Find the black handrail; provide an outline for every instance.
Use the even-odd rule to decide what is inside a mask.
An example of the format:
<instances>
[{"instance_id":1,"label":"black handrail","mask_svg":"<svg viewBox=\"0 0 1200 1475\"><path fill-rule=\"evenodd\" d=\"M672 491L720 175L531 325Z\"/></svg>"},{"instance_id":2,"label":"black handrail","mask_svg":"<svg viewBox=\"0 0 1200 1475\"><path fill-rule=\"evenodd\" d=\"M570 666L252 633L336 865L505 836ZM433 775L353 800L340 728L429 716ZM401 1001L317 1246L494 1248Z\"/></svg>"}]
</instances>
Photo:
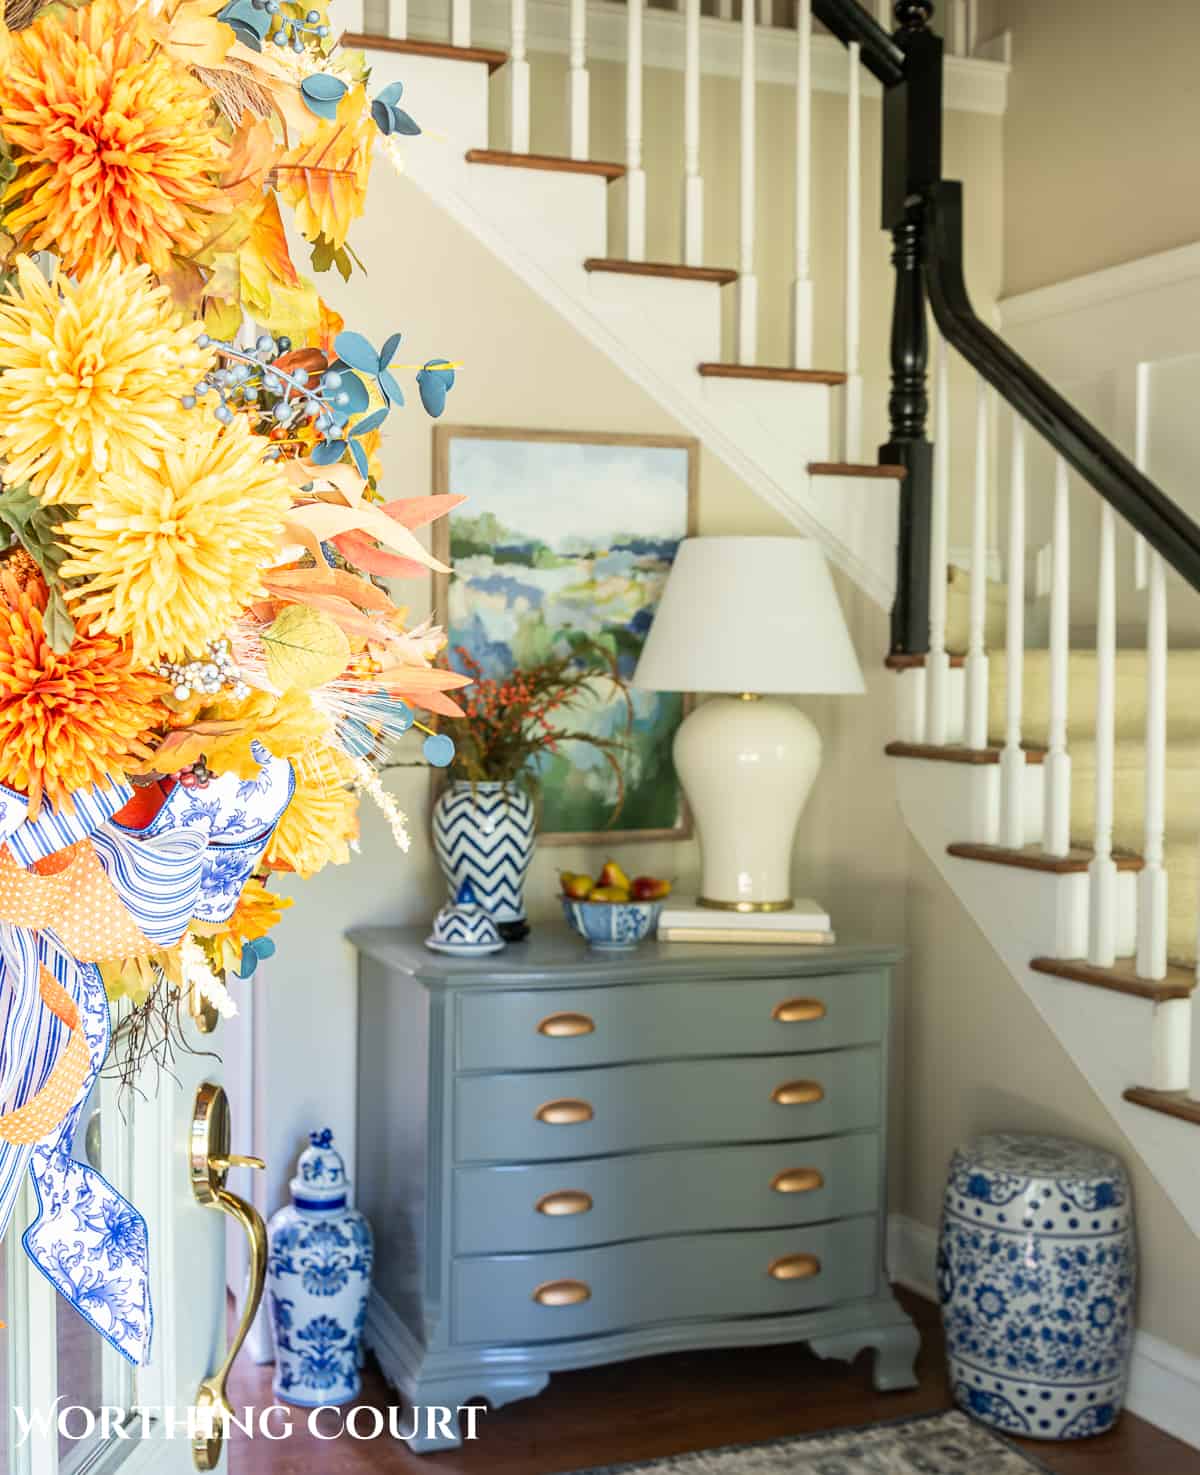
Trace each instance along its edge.
<instances>
[{"instance_id":1,"label":"black handrail","mask_svg":"<svg viewBox=\"0 0 1200 1475\"><path fill-rule=\"evenodd\" d=\"M880 449L880 462L903 465L907 471L901 489L897 590L892 615L892 651L919 654L928 650L928 629L933 448L926 436L928 343L925 322L926 293L943 336L1192 587L1200 591L1200 526L975 314L964 281L962 185L941 178L943 42L929 29L934 0L894 0L898 31L890 38L856 0L813 0L813 12L843 43L860 42L863 62L884 84L882 224L892 235L896 281L891 340L890 441Z\"/></svg>"},{"instance_id":2,"label":"black handrail","mask_svg":"<svg viewBox=\"0 0 1200 1475\"><path fill-rule=\"evenodd\" d=\"M931 303L938 326L945 338L1080 474L1193 588L1200 589L1200 527L1187 513L1129 461L1127 457L976 315L970 301L963 273L962 185L946 181L926 192L924 269Z\"/></svg>"},{"instance_id":3,"label":"black handrail","mask_svg":"<svg viewBox=\"0 0 1200 1475\"><path fill-rule=\"evenodd\" d=\"M856 0L814 0L813 13L845 46L855 41L860 45L862 62L886 87L898 84L904 77L904 53L894 40Z\"/></svg>"}]
</instances>

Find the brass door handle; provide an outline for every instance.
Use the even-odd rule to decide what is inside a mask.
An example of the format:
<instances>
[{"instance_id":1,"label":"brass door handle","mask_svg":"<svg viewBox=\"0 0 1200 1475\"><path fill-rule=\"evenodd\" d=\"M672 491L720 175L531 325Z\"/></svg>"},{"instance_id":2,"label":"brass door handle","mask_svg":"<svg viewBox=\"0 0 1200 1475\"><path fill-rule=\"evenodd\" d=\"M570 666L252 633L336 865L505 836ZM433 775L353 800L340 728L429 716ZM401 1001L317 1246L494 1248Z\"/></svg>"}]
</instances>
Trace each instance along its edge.
<instances>
[{"instance_id":1,"label":"brass door handle","mask_svg":"<svg viewBox=\"0 0 1200 1475\"><path fill-rule=\"evenodd\" d=\"M814 1022L824 1018L827 1012L826 1006L822 1001L809 998L794 998L783 1001L776 1005L772 1013L772 1018L777 1021L786 1023L797 1022Z\"/></svg>"},{"instance_id":2,"label":"brass door handle","mask_svg":"<svg viewBox=\"0 0 1200 1475\"><path fill-rule=\"evenodd\" d=\"M798 1080L780 1084L771 1092L771 1101L783 1105L794 1105L811 1104L821 1101L825 1095L823 1087L817 1082L809 1080Z\"/></svg>"},{"instance_id":3,"label":"brass door handle","mask_svg":"<svg viewBox=\"0 0 1200 1475\"><path fill-rule=\"evenodd\" d=\"M799 1193L820 1190L824 1185L823 1175L817 1170L808 1168L781 1171L772 1179L771 1188L778 1193Z\"/></svg>"},{"instance_id":4,"label":"brass door handle","mask_svg":"<svg viewBox=\"0 0 1200 1475\"><path fill-rule=\"evenodd\" d=\"M532 1299L540 1305L551 1307L571 1306L585 1302L591 1298L591 1289L586 1283L572 1278L540 1284L534 1291Z\"/></svg>"},{"instance_id":5,"label":"brass door handle","mask_svg":"<svg viewBox=\"0 0 1200 1475\"><path fill-rule=\"evenodd\" d=\"M583 1036L595 1031L595 1022L588 1014L575 1012L559 1012L548 1016L540 1021L536 1030L544 1036L552 1038L565 1038Z\"/></svg>"},{"instance_id":6,"label":"brass door handle","mask_svg":"<svg viewBox=\"0 0 1200 1475\"><path fill-rule=\"evenodd\" d=\"M262 1159L230 1153L230 1107L222 1086L206 1082L197 1089L190 1136L190 1181L196 1202L229 1215L246 1231L250 1245L249 1285L240 1321L217 1370L201 1382L194 1404L199 1412L198 1433L193 1442L193 1460L198 1471L216 1470L221 1458L225 1426L222 1419L234 1416L226 1394L227 1378L259 1308L264 1290L267 1258L266 1224L256 1209L225 1186L227 1174L232 1166L265 1167Z\"/></svg>"},{"instance_id":7,"label":"brass door handle","mask_svg":"<svg viewBox=\"0 0 1200 1475\"><path fill-rule=\"evenodd\" d=\"M565 1190L547 1194L537 1201L536 1208L538 1213L553 1217L574 1215L589 1212L593 1207L593 1200L590 1194L583 1191Z\"/></svg>"},{"instance_id":8,"label":"brass door handle","mask_svg":"<svg viewBox=\"0 0 1200 1475\"><path fill-rule=\"evenodd\" d=\"M812 1278L820 1273L821 1263L817 1256L805 1253L799 1253L778 1258L769 1264L768 1273L772 1278L782 1281Z\"/></svg>"},{"instance_id":9,"label":"brass door handle","mask_svg":"<svg viewBox=\"0 0 1200 1475\"><path fill-rule=\"evenodd\" d=\"M535 1113L536 1120L546 1124L555 1125L576 1124L590 1121L594 1115L594 1110L590 1103L579 1099L569 1098L562 1098L549 1101L540 1106Z\"/></svg>"}]
</instances>

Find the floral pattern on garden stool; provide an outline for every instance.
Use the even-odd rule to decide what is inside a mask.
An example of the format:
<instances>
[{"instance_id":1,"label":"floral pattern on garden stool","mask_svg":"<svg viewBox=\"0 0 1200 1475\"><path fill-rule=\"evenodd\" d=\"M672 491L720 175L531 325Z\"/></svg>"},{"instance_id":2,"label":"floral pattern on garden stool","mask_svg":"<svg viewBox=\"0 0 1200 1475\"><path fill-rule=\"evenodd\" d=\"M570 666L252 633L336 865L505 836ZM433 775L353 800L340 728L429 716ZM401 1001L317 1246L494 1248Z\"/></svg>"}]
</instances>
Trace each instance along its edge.
<instances>
[{"instance_id":1,"label":"floral pattern on garden stool","mask_svg":"<svg viewBox=\"0 0 1200 1475\"><path fill-rule=\"evenodd\" d=\"M953 1155L945 1197L938 1258L939 1289L951 1383L957 1403L969 1414L1008 1433L1063 1441L1101 1433L1114 1424L1123 1403L1133 1334L1136 1257L1130 1188L1122 1163L1110 1153L1067 1140L1037 1135L997 1133L979 1137Z\"/></svg>"},{"instance_id":2,"label":"floral pattern on garden stool","mask_svg":"<svg viewBox=\"0 0 1200 1475\"><path fill-rule=\"evenodd\" d=\"M273 1215L268 1228L268 1293L276 1356L273 1393L276 1400L305 1407L344 1404L360 1393L360 1353L373 1261L371 1229L362 1215L347 1205L349 1181L329 1128L310 1134L310 1145L300 1156L297 1173L290 1183L292 1202Z\"/></svg>"}]
</instances>

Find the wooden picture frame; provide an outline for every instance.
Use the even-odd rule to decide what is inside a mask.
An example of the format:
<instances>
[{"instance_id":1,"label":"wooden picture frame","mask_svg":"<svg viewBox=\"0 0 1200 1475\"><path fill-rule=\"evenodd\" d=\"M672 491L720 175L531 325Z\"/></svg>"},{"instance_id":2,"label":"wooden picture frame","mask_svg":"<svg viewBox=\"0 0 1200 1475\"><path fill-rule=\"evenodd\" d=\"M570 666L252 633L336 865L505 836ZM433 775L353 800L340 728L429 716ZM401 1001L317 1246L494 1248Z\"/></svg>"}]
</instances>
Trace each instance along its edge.
<instances>
[{"instance_id":1,"label":"wooden picture frame","mask_svg":"<svg viewBox=\"0 0 1200 1475\"><path fill-rule=\"evenodd\" d=\"M686 455L686 472L679 485L684 509L680 537L693 536L697 528L699 442L693 437L584 431L549 431L503 427L459 426L438 425L433 428L433 491L437 495L466 490L472 501L463 505L463 516L478 516L490 509L481 504L481 493L453 485L452 449L456 442L473 441L579 447L596 447L683 451ZM623 828L620 817L612 827L582 830L576 829L545 830L539 826L538 844L613 843L618 840L628 843L689 839L693 824L682 791L675 779L675 823L669 826ZM433 574L433 610L436 621L450 631L450 575ZM440 561L451 564L451 518L440 518L433 526L433 551ZM691 695L676 699L681 717L691 707ZM665 729L653 739L669 742ZM594 459L601 466L606 459L602 455ZM671 699L665 695L657 700L667 704ZM527 531L536 536L536 527Z\"/></svg>"}]
</instances>

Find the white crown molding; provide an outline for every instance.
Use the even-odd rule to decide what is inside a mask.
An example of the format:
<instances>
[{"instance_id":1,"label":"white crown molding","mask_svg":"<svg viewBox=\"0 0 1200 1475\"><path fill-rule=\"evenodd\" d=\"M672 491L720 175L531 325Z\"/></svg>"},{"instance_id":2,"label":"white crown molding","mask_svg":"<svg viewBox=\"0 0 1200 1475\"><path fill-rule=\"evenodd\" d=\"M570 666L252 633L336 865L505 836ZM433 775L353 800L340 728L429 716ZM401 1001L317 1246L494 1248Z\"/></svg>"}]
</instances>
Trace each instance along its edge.
<instances>
[{"instance_id":1,"label":"white crown molding","mask_svg":"<svg viewBox=\"0 0 1200 1475\"><path fill-rule=\"evenodd\" d=\"M1003 116L1007 107L1009 66L1004 62L946 56L944 102L948 110ZM592 0L587 9L587 60L621 63L626 59L627 6L607 0ZM650 7L644 11L644 66L676 71L684 69L684 16L678 13ZM741 28L736 22L707 17L701 19L700 54L702 72L735 79L740 76ZM794 86L796 76L796 35L789 28L761 27L757 31L757 76L761 82ZM569 7L566 0L529 0L527 9L529 50L562 55L568 54ZM820 33L812 38L812 85L818 90L843 95L848 89L848 51L832 36ZM472 11L472 44L507 50L510 36L509 0L474 0ZM409 0L409 35L425 39L448 39L445 0ZM863 73L863 96L879 98L882 87L870 74Z\"/></svg>"},{"instance_id":2,"label":"white crown molding","mask_svg":"<svg viewBox=\"0 0 1200 1475\"><path fill-rule=\"evenodd\" d=\"M1001 323L1006 329L1041 322L1049 318L1200 279L1200 241L1002 299L997 305Z\"/></svg>"},{"instance_id":3,"label":"white crown molding","mask_svg":"<svg viewBox=\"0 0 1200 1475\"><path fill-rule=\"evenodd\" d=\"M1200 1449L1200 1360L1147 1332L1136 1331L1125 1406L1132 1413L1190 1445ZM937 1304L936 1271L938 1236L937 1231L906 1216L896 1213L889 1215L887 1229L887 1262L890 1279Z\"/></svg>"}]
</instances>

